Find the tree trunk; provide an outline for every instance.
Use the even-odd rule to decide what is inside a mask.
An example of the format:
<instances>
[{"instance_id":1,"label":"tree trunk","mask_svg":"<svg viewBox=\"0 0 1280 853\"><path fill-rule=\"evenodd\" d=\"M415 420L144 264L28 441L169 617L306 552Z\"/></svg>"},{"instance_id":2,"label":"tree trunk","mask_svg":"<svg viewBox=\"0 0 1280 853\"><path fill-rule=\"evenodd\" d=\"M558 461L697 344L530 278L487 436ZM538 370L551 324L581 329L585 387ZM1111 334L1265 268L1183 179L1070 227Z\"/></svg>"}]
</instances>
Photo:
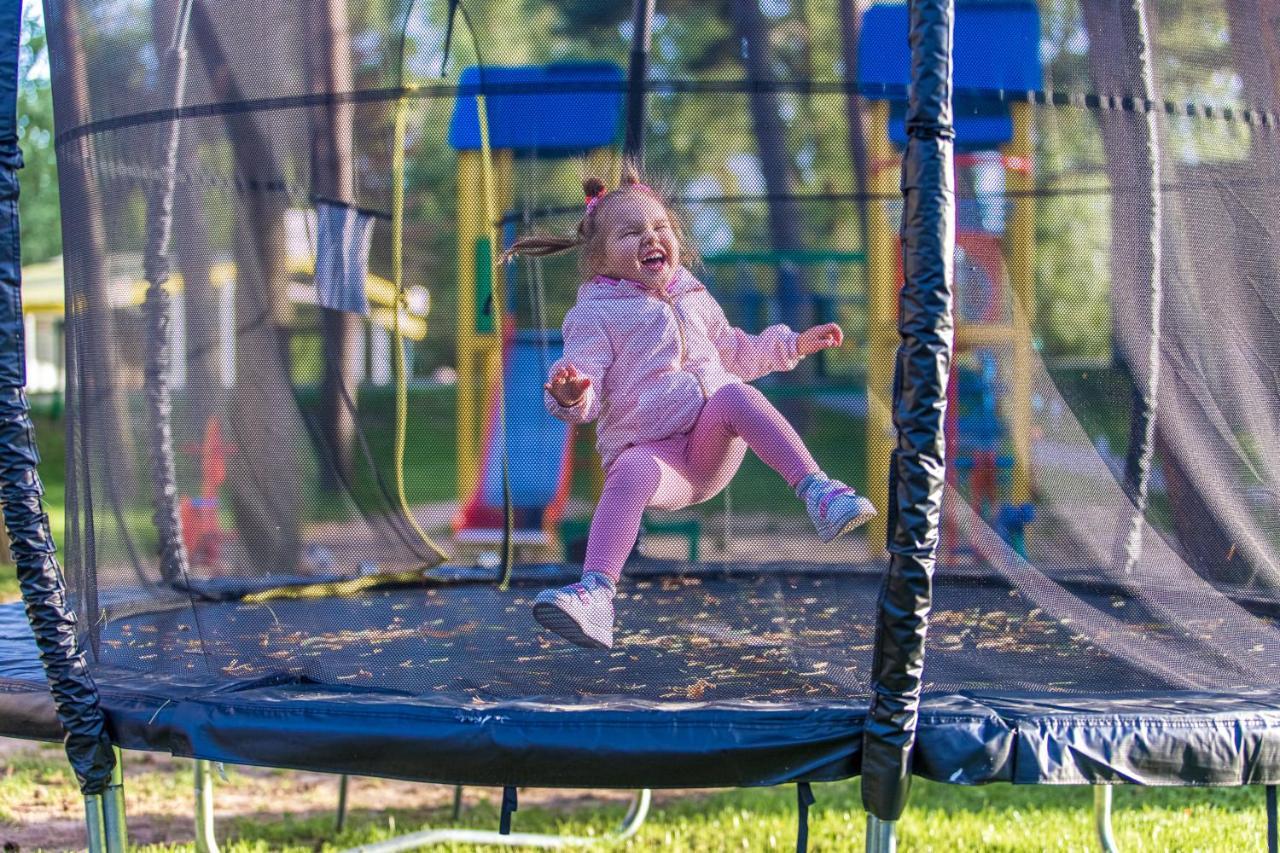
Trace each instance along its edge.
<instances>
[{"instance_id":1,"label":"tree trunk","mask_svg":"<svg viewBox=\"0 0 1280 853\"><path fill-rule=\"evenodd\" d=\"M68 346L78 347L79 357L68 360L77 366L76 391L82 435L99 458L110 461L94 474L104 477L108 500L117 506L136 491L131 418L123 390L116 384L120 374L115 348L117 340L107 269L107 234L102 218L103 200L90 170L96 158L93 136L84 136L72 143L75 150L59 157L61 208L67 246L65 274L84 301L69 300L65 308ZM51 54L67 71L60 78L66 82L58 91L58 127L75 127L90 121L88 75L76 4L69 2L48 18Z\"/></svg>"},{"instance_id":2,"label":"tree trunk","mask_svg":"<svg viewBox=\"0 0 1280 853\"><path fill-rule=\"evenodd\" d=\"M792 168L786 145L786 129L781 119L772 66L769 32L760 9L759 0L733 0L734 25L745 48L744 67L750 86L749 100L767 198L769 230L772 247L775 251L797 250L803 247L801 211L793 195ZM813 310L808 295L803 267L791 260L779 262L776 291L781 321L801 332L811 324ZM798 431L804 433L808 420L808 408L799 401L792 401L784 408ZM803 362L800 367L785 375L790 382L799 383L812 376L812 368Z\"/></svg>"},{"instance_id":3,"label":"tree trunk","mask_svg":"<svg viewBox=\"0 0 1280 853\"><path fill-rule=\"evenodd\" d=\"M297 571L303 488L299 459L308 443L292 391L287 340L280 327L289 310L285 256L284 196L256 181L238 194L235 230L236 298L236 378L226 417L236 451L228 459L228 485L239 534L262 573ZM278 178L282 171L253 113L229 113L225 120L238 176ZM192 11L191 37L204 58L217 100L239 102L244 96L203 4L195 3Z\"/></svg>"},{"instance_id":4,"label":"tree trunk","mask_svg":"<svg viewBox=\"0 0 1280 853\"><path fill-rule=\"evenodd\" d=\"M846 86L846 116L848 129L850 158L854 173L854 186L860 245L863 252L869 254L870 227L868 190L869 186L869 167L861 98L858 92L858 46L860 34L861 5L859 0L839 0L842 54ZM866 274L868 266L863 264L864 284L869 283Z\"/></svg>"},{"instance_id":5,"label":"tree trunk","mask_svg":"<svg viewBox=\"0 0 1280 853\"><path fill-rule=\"evenodd\" d=\"M1271 92L1270 109L1274 114L1280 106L1280 0L1258 0L1258 9L1261 22L1259 28L1263 49L1265 53L1271 84Z\"/></svg>"},{"instance_id":6,"label":"tree trunk","mask_svg":"<svg viewBox=\"0 0 1280 853\"><path fill-rule=\"evenodd\" d=\"M360 317L351 313L321 308L325 366L321 417L326 447L320 450L330 463L322 466L322 486L335 490L353 477L356 403L362 371L360 342L365 329ZM317 195L345 203L354 203L355 193L352 146L353 134L353 106L348 103L335 102L314 107L311 112L313 186ZM346 0L319 0L306 6L309 48L307 52L309 91L319 94L350 92L352 83Z\"/></svg>"}]
</instances>

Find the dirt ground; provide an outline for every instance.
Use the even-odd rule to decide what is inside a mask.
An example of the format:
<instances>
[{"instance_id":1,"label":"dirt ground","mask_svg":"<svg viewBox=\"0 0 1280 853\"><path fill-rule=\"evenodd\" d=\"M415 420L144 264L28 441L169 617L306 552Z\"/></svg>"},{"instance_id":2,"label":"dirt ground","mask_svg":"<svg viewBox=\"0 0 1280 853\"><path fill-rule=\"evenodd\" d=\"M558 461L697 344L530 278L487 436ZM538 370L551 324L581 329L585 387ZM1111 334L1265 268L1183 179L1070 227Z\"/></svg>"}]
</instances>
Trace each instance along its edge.
<instances>
[{"instance_id":1,"label":"dirt ground","mask_svg":"<svg viewBox=\"0 0 1280 853\"><path fill-rule=\"evenodd\" d=\"M125 756L128 827L131 844L193 842L194 833L191 761L158 754L129 752ZM326 774L237 767L230 783L215 779L216 813L223 822L218 837L227 839L226 820L233 818L262 822L336 814L339 777ZM30 803L9 806L15 821L0 821L0 848L6 853L40 850L49 851L84 850L83 801L74 789L62 784L36 790ZM352 779L349 786L349 814L401 811L424 812L451 807L453 787L360 777ZM626 791L531 790L521 790L520 807L539 806L567 811L626 801L631 795ZM9 757L24 751L47 750L50 757L59 754L62 748L0 737L0 774ZM491 789L466 788L464 803L469 806L485 800L496 805L501 793ZM157 774L171 781L129 786L129 776L137 773ZM678 792L655 794L656 803ZM437 821L448 818L447 810Z\"/></svg>"}]
</instances>

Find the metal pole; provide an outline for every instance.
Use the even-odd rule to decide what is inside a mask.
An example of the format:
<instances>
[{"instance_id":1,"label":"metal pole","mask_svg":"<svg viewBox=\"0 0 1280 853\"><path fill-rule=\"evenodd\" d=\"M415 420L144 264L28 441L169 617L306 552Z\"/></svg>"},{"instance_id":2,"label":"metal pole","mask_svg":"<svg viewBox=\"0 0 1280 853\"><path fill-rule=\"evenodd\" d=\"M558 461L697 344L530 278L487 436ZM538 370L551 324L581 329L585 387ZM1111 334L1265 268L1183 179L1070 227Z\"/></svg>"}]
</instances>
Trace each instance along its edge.
<instances>
[{"instance_id":1,"label":"metal pole","mask_svg":"<svg viewBox=\"0 0 1280 853\"><path fill-rule=\"evenodd\" d=\"M196 759L194 765L195 811L195 844L197 853L219 853L216 837L214 817L214 785L212 763L206 760Z\"/></svg>"},{"instance_id":2,"label":"metal pole","mask_svg":"<svg viewBox=\"0 0 1280 853\"><path fill-rule=\"evenodd\" d=\"M104 825L102 795L98 794L84 795L87 839L87 848L90 853L106 853L106 831Z\"/></svg>"},{"instance_id":3,"label":"metal pole","mask_svg":"<svg viewBox=\"0 0 1280 853\"><path fill-rule=\"evenodd\" d=\"M1094 787L1094 823L1100 846L1104 853L1117 853L1118 849L1114 838L1111 818L1113 794L1111 785L1100 785Z\"/></svg>"},{"instance_id":4,"label":"metal pole","mask_svg":"<svg viewBox=\"0 0 1280 853\"><path fill-rule=\"evenodd\" d=\"M455 823L460 820L463 803L463 786L458 785L454 787L452 809L452 819Z\"/></svg>"},{"instance_id":5,"label":"metal pole","mask_svg":"<svg viewBox=\"0 0 1280 853\"><path fill-rule=\"evenodd\" d=\"M335 831L341 833L345 828L348 806L348 799L349 777L346 773L340 776Z\"/></svg>"},{"instance_id":6,"label":"metal pole","mask_svg":"<svg viewBox=\"0 0 1280 853\"><path fill-rule=\"evenodd\" d=\"M1280 817L1277 813L1277 785L1267 785L1266 790L1267 836L1267 845L1268 853L1280 853Z\"/></svg>"},{"instance_id":7,"label":"metal pole","mask_svg":"<svg viewBox=\"0 0 1280 853\"><path fill-rule=\"evenodd\" d=\"M128 848L125 801L121 750L117 747L113 747L115 762L110 781L103 795L102 804L103 822L108 853L124 853Z\"/></svg>"},{"instance_id":8,"label":"metal pole","mask_svg":"<svg viewBox=\"0 0 1280 853\"><path fill-rule=\"evenodd\" d=\"M869 813L867 817L866 840L866 853L896 853L896 821L888 821L882 820Z\"/></svg>"},{"instance_id":9,"label":"metal pole","mask_svg":"<svg viewBox=\"0 0 1280 853\"><path fill-rule=\"evenodd\" d=\"M613 832L593 837L562 836L531 833L512 833L504 835L492 831L460 829L443 829L425 830L375 843L348 849L345 853L398 853L444 843L553 849L582 848L605 846L630 838L636 834L647 817L651 803L651 790L645 789L637 793L621 824Z\"/></svg>"},{"instance_id":10,"label":"metal pole","mask_svg":"<svg viewBox=\"0 0 1280 853\"><path fill-rule=\"evenodd\" d=\"M613 836L613 840L625 840L635 835L646 820L651 804L652 793L650 789L642 789L633 800L621 824Z\"/></svg>"},{"instance_id":11,"label":"metal pole","mask_svg":"<svg viewBox=\"0 0 1280 853\"><path fill-rule=\"evenodd\" d=\"M630 57L627 123L623 155L642 167L644 158L644 139L646 116L647 86L652 30L652 21L656 0L635 0L633 13L632 46Z\"/></svg>"}]
</instances>

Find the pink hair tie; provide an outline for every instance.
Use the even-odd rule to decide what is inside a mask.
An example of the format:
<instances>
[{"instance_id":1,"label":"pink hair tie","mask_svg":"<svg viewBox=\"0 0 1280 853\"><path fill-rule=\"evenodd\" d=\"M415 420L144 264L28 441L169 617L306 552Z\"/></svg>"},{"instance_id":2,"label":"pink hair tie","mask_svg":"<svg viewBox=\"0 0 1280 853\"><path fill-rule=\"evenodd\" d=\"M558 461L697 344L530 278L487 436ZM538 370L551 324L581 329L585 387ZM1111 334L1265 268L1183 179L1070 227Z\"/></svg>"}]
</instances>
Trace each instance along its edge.
<instances>
[{"instance_id":1,"label":"pink hair tie","mask_svg":"<svg viewBox=\"0 0 1280 853\"><path fill-rule=\"evenodd\" d=\"M631 188L635 188L648 194L656 200L661 201L661 199L657 192L648 185L640 182L624 184L617 189ZM596 195L585 196L585 213L589 215L599 200L605 196L609 191L602 188Z\"/></svg>"}]
</instances>

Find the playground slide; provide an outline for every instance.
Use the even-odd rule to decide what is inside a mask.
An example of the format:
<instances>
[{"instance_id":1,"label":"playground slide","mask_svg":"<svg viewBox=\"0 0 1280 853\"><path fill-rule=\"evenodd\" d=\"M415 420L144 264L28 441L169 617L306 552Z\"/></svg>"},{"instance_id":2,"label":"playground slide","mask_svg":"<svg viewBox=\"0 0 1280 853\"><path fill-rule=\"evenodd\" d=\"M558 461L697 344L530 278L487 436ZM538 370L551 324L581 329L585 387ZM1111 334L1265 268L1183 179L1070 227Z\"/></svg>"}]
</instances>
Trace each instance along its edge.
<instances>
[{"instance_id":1,"label":"playground slide","mask_svg":"<svg viewBox=\"0 0 1280 853\"><path fill-rule=\"evenodd\" d=\"M554 330L523 330L515 332L507 345L504 374L506 430L500 419L500 401L496 393L490 393L483 454L478 485L454 528L459 542L495 542L501 539L504 514L503 503L502 452L505 439L517 544L550 544L567 496L571 463L572 427L548 414L543 402L543 386L549 365L561 356L563 345L560 333Z\"/></svg>"}]
</instances>

